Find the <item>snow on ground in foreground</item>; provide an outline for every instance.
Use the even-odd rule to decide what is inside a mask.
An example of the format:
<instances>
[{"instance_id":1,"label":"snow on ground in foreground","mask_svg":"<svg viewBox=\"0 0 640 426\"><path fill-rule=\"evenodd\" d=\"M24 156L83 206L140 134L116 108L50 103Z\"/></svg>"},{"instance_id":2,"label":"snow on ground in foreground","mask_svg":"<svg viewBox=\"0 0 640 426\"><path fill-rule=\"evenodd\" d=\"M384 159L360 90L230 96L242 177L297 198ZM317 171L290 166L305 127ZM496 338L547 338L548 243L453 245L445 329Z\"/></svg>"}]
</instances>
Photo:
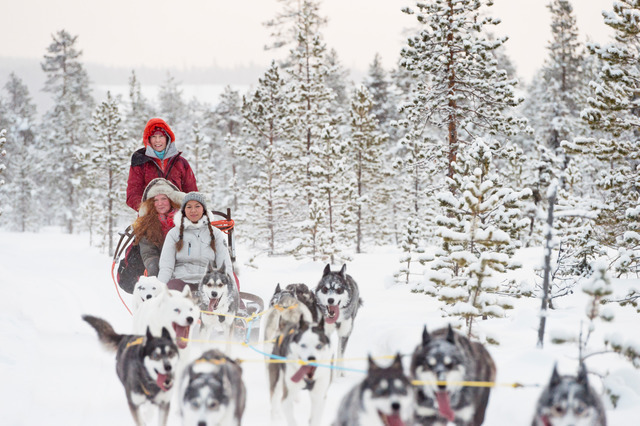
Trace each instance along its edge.
<instances>
[{"instance_id":1,"label":"snow on ground in foreground","mask_svg":"<svg viewBox=\"0 0 640 426\"><path fill-rule=\"evenodd\" d=\"M68 235L52 230L36 234L0 232L0 280L4 294L0 299L0 375L0 409L3 425L99 425L132 424L123 389L115 373L115 355L105 351L99 343L94 330L81 320L82 313L103 317L120 333L129 333L132 326L131 317L119 299L110 275L111 258L88 245L87 235ZM346 268L359 285L364 305L357 318L347 352L347 368L366 370L366 355L410 354L420 340L422 327L426 324L430 331L445 325L448 321L439 314L439 303L424 295L411 293L406 286L390 286L392 274L398 267L396 250L378 248L368 254L356 255ZM506 318L480 322L482 332L499 337L501 345L487 347L496 362L498 383L546 384L556 361L561 374L574 374L577 367L577 349L570 345L556 345L546 342L543 349L536 348L539 299L518 299ZM303 282L315 288L325 264L319 262L297 261L287 257L258 257L255 269L242 266L249 255L238 246L241 289L261 296L267 303L276 285ZM640 414L640 373L616 355L599 355L588 359L588 370L609 376L622 396L617 409L605 400L609 425L634 425ZM244 378L248 391L243 425L267 425L270 414L266 368L260 355L243 346L234 346L232 356L243 360ZM485 425L528 425L541 389L534 387L516 389L504 386L492 390ZM557 309L549 313L547 329L550 333L577 332L584 317L586 298L579 289L570 296L557 300ZM363 374L350 372L333 382L329 390L322 424L331 425L342 396L363 378ZM638 315L633 308L616 307L616 321L596 328L591 342L598 342L607 331L624 331L627 337L637 338ZM534 281L531 265L539 262L540 250L526 250L519 256L525 268L518 272L518 280ZM303 397L296 411L302 425L308 409L308 400ZM168 421L170 425L180 425L175 398ZM591 383L600 391L601 383L595 375L590 375ZM122 294L130 305L129 295ZM409 358L403 360L407 368Z\"/></svg>"}]
</instances>

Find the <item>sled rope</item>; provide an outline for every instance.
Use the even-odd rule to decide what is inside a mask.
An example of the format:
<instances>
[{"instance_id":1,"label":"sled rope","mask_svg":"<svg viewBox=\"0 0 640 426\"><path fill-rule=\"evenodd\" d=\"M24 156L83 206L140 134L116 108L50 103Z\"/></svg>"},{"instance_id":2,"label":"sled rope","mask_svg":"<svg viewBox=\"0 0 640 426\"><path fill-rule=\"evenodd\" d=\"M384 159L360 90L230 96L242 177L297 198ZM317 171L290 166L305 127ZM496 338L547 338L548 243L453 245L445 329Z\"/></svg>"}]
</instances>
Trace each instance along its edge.
<instances>
[{"instance_id":1,"label":"sled rope","mask_svg":"<svg viewBox=\"0 0 640 426\"><path fill-rule=\"evenodd\" d=\"M210 225L214 226L226 234L230 234L228 233L233 229L235 224L234 220L230 219L228 220L224 220L212 221Z\"/></svg>"},{"instance_id":2,"label":"sled rope","mask_svg":"<svg viewBox=\"0 0 640 426\"><path fill-rule=\"evenodd\" d=\"M510 387L514 388L531 387L539 387L539 384L523 384L515 382L516 383L502 383L487 381L424 381L414 380L410 382L415 386L430 385L446 386L447 384L452 385L468 387Z\"/></svg>"},{"instance_id":3,"label":"sled rope","mask_svg":"<svg viewBox=\"0 0 640 426\"><path fill-rule=\"evenodd\" d=\"M116 280L114 275L114 271L116 263L116 262L115 258L112 264L111 273L111 274L118 296L125 307L130 314L131 315L133 315L132 312L127 305L122 296L120 292L119 287Z\"/></svg>"},{"instance_id":4,"label":"sled rope","mask_svg":"<svg viewBox=\"0 0 640 426\"><path fill-rule=\"evenodd\" d=\"M238 316L230 314L217 313L212 311L201 310L200 312L209 315L213 315L225 317L230 317L236 319L240 319L244 320L248 322L252 321L268 312L266 310L259 313L253 313L247 317ZM298 303L289 307L283 307L279 305L274 305L274 309L281 311L289 310L298 307Z\"/></svg>"}]
</instances>

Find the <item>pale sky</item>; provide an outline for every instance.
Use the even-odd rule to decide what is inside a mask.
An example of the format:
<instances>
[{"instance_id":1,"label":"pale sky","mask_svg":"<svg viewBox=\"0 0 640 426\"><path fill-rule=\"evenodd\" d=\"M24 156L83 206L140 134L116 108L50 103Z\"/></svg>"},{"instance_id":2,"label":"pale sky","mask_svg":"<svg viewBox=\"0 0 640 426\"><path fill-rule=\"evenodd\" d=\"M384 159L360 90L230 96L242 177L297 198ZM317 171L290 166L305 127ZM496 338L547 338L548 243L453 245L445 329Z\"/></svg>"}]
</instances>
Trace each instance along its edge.
<instances>
[{"instance_id":1,"label":"pale sky","mask_svg":"<svg viewBox=\"0 0 640 426\"><path fill-rule=\"evenodd\" d=\"M0 0L2 16L0 46L0 57L28 57L41 59L51 41L51 35L62 28L79 37L79 46L83 53L82 61L121 67L135 68L140 66L188 68L215 65L227 67L253 64L267 66L275 53L262 50L268 39L268 31L261 23L275 16L282 6L277 0L110 0ZM414 26L415 18L401 13L402 6L415 7L415 1L399 0L323 0L320 12L330 20L323 32L328 47L336 49L343 64L347 67L366 71L376 52L382 55L384 65L389 68L395 64L405 40L403 29ZM550 34L548 13L545 0L496 0L490 14L503 19L496 32L510 37L506 47L521 76L527 81L543 63ZM603 23L601 10L612 10L613 0L573 0L578 25L584 38L588 35L594 41L606 43L610 33Z\"/></svg>"}]
</instances>

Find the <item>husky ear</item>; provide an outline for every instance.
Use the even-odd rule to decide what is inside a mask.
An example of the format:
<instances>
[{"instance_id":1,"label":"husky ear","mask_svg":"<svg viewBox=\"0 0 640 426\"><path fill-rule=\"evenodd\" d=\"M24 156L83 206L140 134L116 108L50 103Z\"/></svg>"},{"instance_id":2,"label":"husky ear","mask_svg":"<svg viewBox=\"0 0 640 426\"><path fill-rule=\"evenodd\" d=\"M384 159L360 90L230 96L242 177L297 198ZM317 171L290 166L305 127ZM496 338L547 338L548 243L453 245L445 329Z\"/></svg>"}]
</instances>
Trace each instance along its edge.
<instances>
[{"instance_id":1,"label":"husky ear","mask_svg":"<svg viewBox=\"0 0 640 426\"><path fill-rule=\"evenodd\" d=\"M403 367L401 354L398 352L395 357L392 365L391 368L403 371Z\"/></svg>"},{"instance_id":2,"label":"husky ear","mask_svg":"<svg viewBox=\"0 0 640 426\"><path fill-rule=\"evenodd\" d=\"M578 373L577 380L578 383L584 386L588 386L588 374L584 362L580 362Z\"/></svg>"},{"instance_id":3,"label":"husky ear","mask_svg":"<svg viewBox=\"0 0 640 426\"><path fill-rule=\"evenodd\" d=\"M325 331L324 328L325 325L324 316L321 316L321 317L317 325L318 328L324 332Z\"/></svg>"},{"instance_id":4,"label":"husky ear","mask_svg":"<svg viewBox=\"0 0 640 426\"><path fill-rule=\"evenodd\" d=\"M303 315L300 315L300 317L298 325L301 330L306 324L305 320Z\"/></svg>"},{"instance_id":5,"label":"husky ear","mask_svg":"<svg viewBox=\"0 0 640 426\"><path fill-rule=\"evenodd\" d=\"M368 371L374 371L379 369L379 366L376 364L371 356L371 354L368 354Z\"/></svg>"},{"instance_id":6,"label":"husky ear","mask_svg":"<svg viewBox=\"0 0 640 426\"><path fill-rule=\"evenodd\" d=\"M210 274L211 272L215 272L216 268L216 265L214 261L209 261L209 263L207 263L207 274Z\"/></svg>"},{"instance_id":7,"label":"husky ear","mask_svg":"<svg viewBox=\"0 0 640 426\"><path fill-rule=\"evenodd\" d=\"M329 265L328 263L324 269L323 273L323 277L328 275L331 271L330 267L330 263Z\"/></svg>"},{"instance_id":8,"label":"husky ear","mask_svg":"<svg viewBox=\"0 0 640 426\"><path fill-rule=\"evenodd\" d=\"M561 382L561 378L557 370L557 362L554 366L552 374L550 379L549 386L550 388L554 388L556 386Z\"/></svg>"},{"instance_id":9,"label":"husky ear","mask_svg":"<svg viewBox=\"0 0 640 426\"><path fill-rule=\"evenodd\" d=\"M450 323L448 326L448 330L446 340L451 343L454 344L455 344L455 334L451 325Z\"/></svg>"},{"instance_id":10,"label":"husky ear","mask_svg":"<svg viewBox=\"0 0 640 426\"><path fill-rule=\"evenodd\" d=\"M185 286L182 291L182 295L190 298L192 295L191 290L189 285L185 285Z\"/></svg>"},{"instance_id":11,"label":"husky ear","mask_svg":"<svg viewBox=\"0 0 640 426\"><path fill-rule=\"evenodd\" d=\"M346 278L346 264L343 264L343 265L340 271L340 275L344 278Z\"/></svg>"},{"instance_id":12,"label":"husky ear","mask_svg":"<svg viewBox=\"0 0 640 426\"><path fill-rule=\"evenodd\" d=\"M279 283L277 283L277 285L275 289L274 295L279 293L281 292L281 288Z\"/></svg>"},{"instance_id":13,"label":"husky ear","mask_svg":"<svg viewBox=\"0 0 640 426\"><path fill-rule=\"evenodd\" d=\"M166 329L168 328L163 327L162 330L162 335L160 335L164 338L170 339L172 338L170 332Z\"/></svg>"},{"instance_id":14,"label":"husky ear","mask_svg":"<svg viewBox=\"0 0 640 426\"><path fill-rule=\"evenodd\" d=\"M423 345L427 345L430 341L431 339L429 333L428 333L426 325L425 325L423 329L422 338L422 343Z\"/></svg>"},{"instance_id":15,"label":"husky ear","mask_svg":"<svg viewBox=\"0 0 640 426\"><path fill-rule=\"evenodd\" d=\"M151 340L153 337L150 330L150 327L147 327L146 332L146 337L147 341Z\"/></svg>"}]
</instances>

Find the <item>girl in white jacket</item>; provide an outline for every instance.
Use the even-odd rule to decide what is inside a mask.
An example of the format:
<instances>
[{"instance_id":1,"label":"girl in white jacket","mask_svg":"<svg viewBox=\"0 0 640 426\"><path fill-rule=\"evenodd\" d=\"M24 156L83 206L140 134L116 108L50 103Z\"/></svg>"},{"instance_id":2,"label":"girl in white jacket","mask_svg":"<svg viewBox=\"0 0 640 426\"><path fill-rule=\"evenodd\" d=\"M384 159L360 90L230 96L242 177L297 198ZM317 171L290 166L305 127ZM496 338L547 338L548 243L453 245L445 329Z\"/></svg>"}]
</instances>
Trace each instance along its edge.
<instances>
[{"instance_id":1,"label":"girl in white jacket","mask_svg":"<svg viewBox=\"0 0 640 426\"><path fill-rule=\"evenodd\" d=\"M234 276L225 234L211 225L210 215L207 211L204 196L197 192L190 192L185 196L180 211L175 214L174 219L175 227L168 232L163 246L159 262L159 270L158 279L163 282L171 289L183 290L184 285L189 285L192 291L197 291L199 282L207 270L209 263L213 263L217 269L224 267L232 282L236 282Z\"/></svg>"}]
</instances>

